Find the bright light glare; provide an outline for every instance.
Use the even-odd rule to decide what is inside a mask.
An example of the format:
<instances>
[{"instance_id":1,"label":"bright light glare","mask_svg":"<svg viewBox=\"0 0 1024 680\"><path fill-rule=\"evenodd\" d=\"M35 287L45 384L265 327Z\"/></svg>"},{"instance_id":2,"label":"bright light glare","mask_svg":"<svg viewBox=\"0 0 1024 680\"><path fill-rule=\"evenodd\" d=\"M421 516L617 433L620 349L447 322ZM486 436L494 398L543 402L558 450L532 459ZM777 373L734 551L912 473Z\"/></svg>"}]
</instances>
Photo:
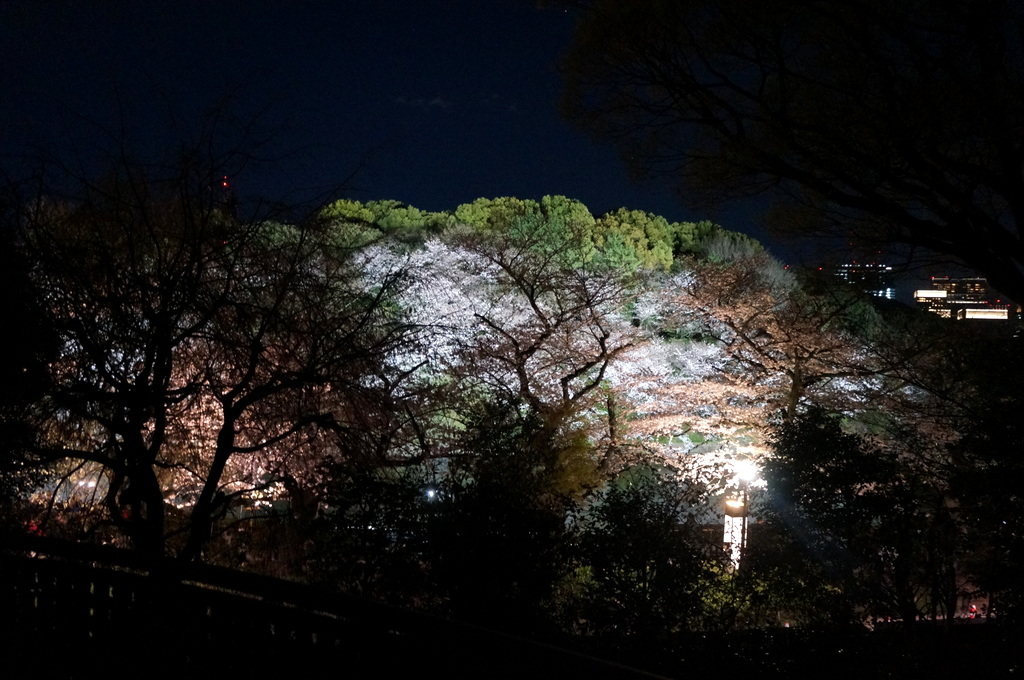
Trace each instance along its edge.
<instances>
[{"instance_id":1,"label":"bright light glare","mask_svg":"<svg viewBox=\"0 0 1024 680\"><path fill-rule=\"evenodd\" d=\"M736 476L741 480L750 482L759 478L759 468L756 462L749 460L740 460L735 462L733 466Z\"/></svg>"}]
</instances>

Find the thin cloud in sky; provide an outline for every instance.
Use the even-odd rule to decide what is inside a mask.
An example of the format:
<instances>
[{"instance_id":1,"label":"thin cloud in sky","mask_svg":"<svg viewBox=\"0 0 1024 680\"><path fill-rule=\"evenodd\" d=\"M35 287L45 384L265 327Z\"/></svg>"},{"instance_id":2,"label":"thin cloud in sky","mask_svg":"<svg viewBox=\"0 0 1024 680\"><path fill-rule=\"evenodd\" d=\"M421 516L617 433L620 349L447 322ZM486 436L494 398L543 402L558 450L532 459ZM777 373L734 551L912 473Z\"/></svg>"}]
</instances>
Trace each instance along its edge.
<instances>
[{"instance_id":1,"label":"thin cloud in sky","mask_svg":"<svg viewBox=\"0 0 1024 680\"><path fill-rule=\"evenodd\" d=\"M431 98L416 97L412 98L401 95L395 98L395 102L401 106L420 109L436 109L447 110L454 106L453 102L438 95Z\"/></svg>"}]
</instances>

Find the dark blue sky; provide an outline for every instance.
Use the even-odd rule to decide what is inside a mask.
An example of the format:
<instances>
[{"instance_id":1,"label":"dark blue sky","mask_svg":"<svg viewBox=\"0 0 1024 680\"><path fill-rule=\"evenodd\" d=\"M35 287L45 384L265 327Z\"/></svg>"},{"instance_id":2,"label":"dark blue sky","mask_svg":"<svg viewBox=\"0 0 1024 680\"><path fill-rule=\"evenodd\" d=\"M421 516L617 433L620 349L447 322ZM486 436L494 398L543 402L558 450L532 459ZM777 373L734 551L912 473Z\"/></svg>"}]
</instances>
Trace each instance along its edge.
<instances>
[{"instance_id":1,"label":"dark blue sky","mask_svg":"<svg viewBox=\"0 0 1024 680\"><path fill-rule=\"evenodd\" d=\"M561 10L538 10L532 0L276 0L151 0L136 2L112 0L0 0L0 142L6 168L42 149L66 157L76 148L85 159L125 136L141 156L167 145L176 126L186 136L196 129L197 116L223 100L242 121L260 112L260 126L278 131L260 154L273 161L237 179L239 193L306 201L344 182L346 196L360 200L393 198L427 210L451 209L476 197L566 195L581 200L596 214L622 206L652 211L674 220L714 218L730 229L752 231L743 211L715 216L690 214L666 188L632 184L612 148L596 146L560 118L557 105L561 82L555 64L571 38L572 16Z\"/></svg>"}]
</instances>

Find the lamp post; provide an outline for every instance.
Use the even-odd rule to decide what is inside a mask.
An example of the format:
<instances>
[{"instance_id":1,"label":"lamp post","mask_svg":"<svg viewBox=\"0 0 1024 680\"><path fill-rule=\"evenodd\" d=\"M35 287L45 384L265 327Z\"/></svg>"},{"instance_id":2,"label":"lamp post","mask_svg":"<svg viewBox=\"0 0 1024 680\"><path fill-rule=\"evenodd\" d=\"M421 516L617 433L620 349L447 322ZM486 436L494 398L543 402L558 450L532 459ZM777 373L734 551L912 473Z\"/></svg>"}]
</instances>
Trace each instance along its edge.
<instances>
[{"instance_id":1,"label":"lamp post","mask_svg":"<svg viewBox=\"0 0 1024 680\"><path fill-rule=\"evenodd\" d=\"M749 509L749 492L750 484L758 478L758 467L752 460L737 461L734 467L740 497L726 499L724 505L724 542L730 546L731 563L734 569L739 570L747 542L747 536Z\"/></svg>"}]
</instances>

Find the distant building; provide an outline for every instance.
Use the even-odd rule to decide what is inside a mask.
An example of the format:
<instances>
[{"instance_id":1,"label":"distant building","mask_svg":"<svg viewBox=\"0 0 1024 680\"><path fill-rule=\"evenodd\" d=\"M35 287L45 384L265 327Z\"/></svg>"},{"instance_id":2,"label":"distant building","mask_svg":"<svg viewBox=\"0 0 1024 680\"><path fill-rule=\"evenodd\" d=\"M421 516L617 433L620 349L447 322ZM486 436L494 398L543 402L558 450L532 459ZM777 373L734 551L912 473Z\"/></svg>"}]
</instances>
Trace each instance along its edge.
<instances>
[{"instance_id":1,"label":"distant building","mask_svg":"<svg viewBox=\"0 0 1024 680\"><path fill-rule=\"evenodd\" d=\"M999 309L992 308L988 309L963 309L958 311L958 319L992 319L1007 320L1009 317L1009 309L1005 308Z\"/></svg>"},{"instance_id":2,"label":"distant building","mask_svg":"<svg viewBox=\"0 0 1024 680\"><path fill-rule=\"evenodd\" d=\"M876 297L887 299L895 299L892 266L880 263L860 263L854 262L840 265L836 272L837 276L851 285L855 285L863 291Z\"/></svg>"},{"instance_id":3,"label":"distant building","mask_svg":"<svg viewBox=\"0 0 1024 680\"><path fill-rule=\"evenodd\" d=\"M1010 318L1010 305L989 299L990 291L986 279L978 277L953 278L949 277L931 277L931 288L917 290L914 294L916 303L941 317L957 320L972 319L1006 320Z\"/></svg>"}]
</instances>

